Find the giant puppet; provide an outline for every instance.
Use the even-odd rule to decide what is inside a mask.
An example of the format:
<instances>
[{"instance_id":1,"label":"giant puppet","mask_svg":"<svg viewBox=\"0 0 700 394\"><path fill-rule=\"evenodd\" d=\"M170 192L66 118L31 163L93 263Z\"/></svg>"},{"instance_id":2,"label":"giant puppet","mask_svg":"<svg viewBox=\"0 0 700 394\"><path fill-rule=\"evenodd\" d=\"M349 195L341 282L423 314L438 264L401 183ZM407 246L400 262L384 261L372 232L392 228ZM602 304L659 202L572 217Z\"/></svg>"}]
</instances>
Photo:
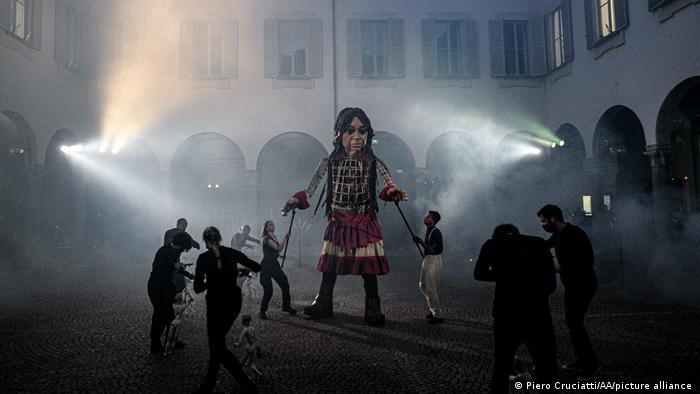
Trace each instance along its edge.
<instances>
[{"instance_id":1,"label":"giant puppet","mask_svg":"<svg viewBox=\"0 0 700 394\"><path fill-rule=\"evenodd\" d=\"M378 210L377 197L385 201L407 200L407 193L393 183L388 168L372 151L373 130L369 119L361 108L345 108L339 113L335 125L334 149L330 156L321 161L307 189L297 192L282 207L283 215L296 208L305 209L309 207L309 201L327 173L324 193L326 214L328 221L324 235L324 241L317 268L323 274L320 289L312 304L304 309L304 313L312 319L333 316L333 290L338 275L362 275L364 282L365 296L365 322L370 325L382 325L386 319L381 311L377 280L378 275L389 273L389 264L385 255L381 227L376 214ZM377 193L377 176L383 179L385 187Z\"/></svg>"}]
</instances>

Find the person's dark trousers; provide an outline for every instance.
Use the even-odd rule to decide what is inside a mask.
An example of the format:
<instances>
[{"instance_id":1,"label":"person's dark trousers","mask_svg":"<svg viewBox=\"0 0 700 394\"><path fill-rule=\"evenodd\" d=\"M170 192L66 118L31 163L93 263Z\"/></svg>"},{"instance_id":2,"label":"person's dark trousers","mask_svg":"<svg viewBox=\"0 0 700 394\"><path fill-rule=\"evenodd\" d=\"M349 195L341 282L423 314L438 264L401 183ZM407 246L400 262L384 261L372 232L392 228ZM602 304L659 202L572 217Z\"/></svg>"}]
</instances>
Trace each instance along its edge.
<instances>
[{"instance_id":1,"label":"person's dark trousers","mask_svg":"<svg viewBox=\"0 0 700 394\"><path fill-rule=\"evenodd\" d=\"M273 278L282 291L282 305L284 309L290 307L291 298L290 293L290 289L287 277L277 262L270 264L264 263L260 276L260 283L264 291L260 308L261 313L267 311L271 299L273 294L273 289L272 280Z\"/></svg>"},{"instance_id":2,"label":"person's dark trousers","mask_svg":"<svg viewBox=\"0 0 700 394\"><path fill-rule=\"evenodd\" d=\"M509 376L515 355L520 344L524 343L533 359L535 366L536 377L538 383L550 383L553 389L557 374L556 346L551 316L547 305L546 311L527 315L498 317L494 318L494 362L491 389L491 393L508 393L510 385Z\"/></svg>"},{"instance_id":3,"label":"person's dark trousers","mask_svg":"<svg viewBox=\"0 0 700 394\"><path fill-rule=\"evenodd\" d=\"M597 284L581 289L569 287L565 287L565 317L568 328L569 329L576 361L579 364L585 369L596 369L599 365L599 363L592 346L587 330L584 325L585 314L597 289Z\"/></svg>"},{"instance_id":4,"label":"person's dark trousers","mask_svg":"<svg viewBox=\"0 0 700 394\"><path fill-rule=\"evenodd\" d=\"M220 364L224 366L235 379L241 387L241 392L248 393L257 392L257 389L245 372L240 362L226 347L226 336L236 318L240 311L242 303L239 290L238 299L234 302L228 303L224 302L214 304L207 302L207 330L210 354L208 370L203 385L196 391L201 392L211 392L215 386Z\"/></svg>"},{"instance_id":5,"label":"person's dark trousers","mask_svg":"<svg viewBox=\"0 0 700 394\"><path fill-rule=\"evenodd\" d=\"M161 345L161 336L167 325L171 323L175 317L174 311L172 305L174 294L173 289L156 287L149 283L148 290L149 298L153 306L154 310L152 318L152 324L150 332L151 346L157 347Z\"/></svg>"}]
</instances>

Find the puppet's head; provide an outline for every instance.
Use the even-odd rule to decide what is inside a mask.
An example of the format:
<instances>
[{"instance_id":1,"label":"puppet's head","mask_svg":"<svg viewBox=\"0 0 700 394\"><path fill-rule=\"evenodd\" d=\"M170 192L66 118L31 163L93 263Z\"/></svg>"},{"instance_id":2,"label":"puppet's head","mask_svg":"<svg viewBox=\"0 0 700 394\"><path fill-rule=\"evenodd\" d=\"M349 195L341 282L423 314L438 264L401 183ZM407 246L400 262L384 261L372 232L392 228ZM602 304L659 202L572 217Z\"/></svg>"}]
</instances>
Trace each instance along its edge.
<instances>
[{"instance_id":1,"label":"puppet's head","mask_svg":"<svg viewBox=\"0 0 700 394\"><path fill-rule=\"evenodd\" d=\"M369 119L362 109L355 107L347 107L340 111L335 123L334 130L335 134L334 141L334 153L357 151L361 151L364 153L371 153L371 148L374 132Z\"/></svg>"}]
</instances>

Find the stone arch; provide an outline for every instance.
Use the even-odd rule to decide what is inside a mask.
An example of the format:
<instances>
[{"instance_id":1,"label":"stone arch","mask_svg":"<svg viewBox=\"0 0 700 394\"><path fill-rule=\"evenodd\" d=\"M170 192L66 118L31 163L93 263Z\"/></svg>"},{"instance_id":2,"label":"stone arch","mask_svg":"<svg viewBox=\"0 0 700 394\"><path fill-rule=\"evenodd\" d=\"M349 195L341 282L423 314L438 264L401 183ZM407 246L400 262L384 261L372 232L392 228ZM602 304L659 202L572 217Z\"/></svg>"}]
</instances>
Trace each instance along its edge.
<instances>
[{"instance_id":1,"label":"stone arch","mask_svg":"<svg viewBox=\"0 0 700 394\"><path fill-rule=\"evenodd\" d=\"M228 237L240 218L246 214L246 208L242 203L247 197L245 158L239 146L227 136L212 132L204 132L193 135L182 142L175 151L171 162L170 181L173 200L173 223L177 217L186 217L191 224L187 231L200 235L205 226L214 225L220 229L224 237Z\"/></svg>"},{"instance_id":2,"label":"stone arch","mask_svg":"<svg viewBox=\"0 0 700 394\"><path fill-rule=\"evenodd\" d=\"M669 190L666 198L673 200L664 202L672 213L684 216L688 214L700 212L700 147L700 93L700 75L685 79L674 87L666 97L660 109L657 119L656 132L657 144L661 149L666 151L665 160Z\"/></svg>"},{"instance_id":3,"label":"stone arch","mask_svg":"<svg viewBox=\"0 0 700 394\"><path fill-rule=\"evenodd\" d=\"M1 111L0 116L0 191L0 237L5 240L6 244L4 255L9 259L10 263L15 264L22 260L30 245L25 245L31 220L29 213L34 210L29 208L35 204L34 197L36 193L32 193L31 168L35 154L36 145L33 131L22 115L12 111Z\"/></svg>"},{"instance_id":4,"label":"stone arch","mask_svg":"<svg viewBox=\"0 0 700 394\"><path fill-rule=\"evenodd\" d=\"M307 133L295 131L290 131L277 135L265 143L258 156L256 165L257 179L257 214L250 224L254 232L260 232L264 220L273 219L278 225L278 234L284 234L288 220L280 218L280 208L294 193L307 187L321 160L329 154L320 141ZM325 223L322 218L324 210L320 208L316 217L312 215L324 186L319 186L309 202L312 206L306 212L295 219L295 227L293 237L290 243L290 255L304 255L315 256L319 249Z\"/></svg>"},{"instance_id":5,"label":"stone arch","mask_svg":"<svg viewBox=\"0 0 700 394\"><path fill-rule=\"evenodd\" d=\"M487 221L466 222L463 217L483 217L486 212L482 203L490 192L489 177L483 173L486 168L482 149L475 135L462 131L447 131L435 137L428 146L426 157L426 175L422 185L425 190L419 198L421 211L438 210L443 216L441 223L445 244L461 244L460 255L475 255L483 240L477 235L489 232ZM460 215L449 214L460 211Z\"/></svg>"},{"instance_id":6,"label":"stone arch","mask_svg":"<svg viewBox=\"0 0 700 394\"><path fill-rule=\"evenodd\" d=\"M565 123L558 127L554 134L559 140L564 141L564 146L556 145L550 152L550 163L549 170L550 178L558 183L558 187L551 190L552 201L562 208L567 219L578 225L589 225L588 206L584 207L583 200L584 195L590 195L589 179L590 175L586 165L586 148L582 135L576 127L569 123Z\"/></svg>"},{"instance_id":7,"label":"stone arch","mask_svg":"<svg viewBox=\"0 0 700 394\"><path fill-rule=\"evenodd\" d=\"M49 252L54 253L70 254L77 246L81 238L80 232L81 228L78 219L81 200L83 196L81 192L82 180L66 154L61 151L61 146L69 146L79 143L76 135L69 129L63 128L54 132L49 141L45 155L44 168L42 179L42 227L49 246Z\"/></svg>"},{"instance_id":8,"label":"stone arch","mask_svg":"<svg viewBox=\"0 0 700 394\"><path fill-rule=\"evenodd\" d=\"M416 174L415 158L409 145L399 136L393 133L384 131L375 131L372 151L388 166L393 181L400 187L406 190L409 195L409 202L402 208L409 223L416 223L419 214L416 210ZM378 216L382 224L385 247L389 249L395 249L405 245L406 233L405 225L402 218L397 213L395 208L388 205L380 204ZM384 187L383 181L379 180L379 190Z\"/></svg>"},{"instance_id":9,"label":"stone arch","mask_svg":"<svg viewBox=\"0 0 700 394\"><path fill-rule=\"evenodd\" d=\"M645 135L641 122L635 113L626 106L616 105L605 111L596 124L593 143L593 162L596 179L593 186L593 207L592 228L593 242L597 245L596 254L597 267L601 282L621 285L626 282L637 282L647 275L645 262L650 254L649 245L639 245L639 239L643 239L653 233L653 223L651 219L651 175L649 159L646 155L646 146Z\"/></svg>"}]
</instances>

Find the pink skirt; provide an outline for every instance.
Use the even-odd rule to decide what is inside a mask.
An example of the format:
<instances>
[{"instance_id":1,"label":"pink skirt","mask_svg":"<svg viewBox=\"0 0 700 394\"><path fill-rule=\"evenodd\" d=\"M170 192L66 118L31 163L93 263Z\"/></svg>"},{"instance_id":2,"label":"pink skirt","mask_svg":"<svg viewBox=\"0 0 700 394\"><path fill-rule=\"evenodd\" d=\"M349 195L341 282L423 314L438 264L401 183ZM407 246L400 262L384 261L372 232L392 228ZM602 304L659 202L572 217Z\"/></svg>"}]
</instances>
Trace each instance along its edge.
<instances>
[{"instance_id":1,"label":"pink skirt","mask_svg":"<svg viewBox=\"0 0 700 394\"><path fill-rule=\"evenodd\" d=\"M371 217L365 214L349 216L344 216L333 213L325 229L324 242L317 268L319 272L334 272L338 275L360 275L364 274L381 275L388 273L390 269L387 258L384 254L383 240L381 232L381 225L376 217Z\"/></svg>"}]
</instances>

